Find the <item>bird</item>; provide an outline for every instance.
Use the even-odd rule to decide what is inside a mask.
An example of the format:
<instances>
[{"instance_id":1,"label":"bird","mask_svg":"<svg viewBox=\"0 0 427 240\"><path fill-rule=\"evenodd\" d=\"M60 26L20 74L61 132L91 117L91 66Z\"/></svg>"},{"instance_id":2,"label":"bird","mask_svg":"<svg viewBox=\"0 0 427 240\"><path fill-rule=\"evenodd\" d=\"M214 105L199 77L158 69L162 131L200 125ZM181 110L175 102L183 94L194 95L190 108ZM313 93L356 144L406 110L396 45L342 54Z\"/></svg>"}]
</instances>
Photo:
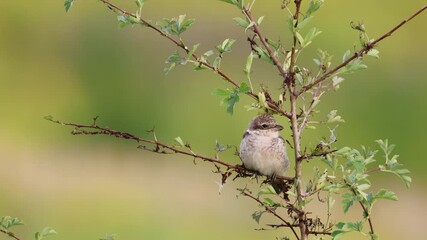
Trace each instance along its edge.
<instances>
[{"instance_id":1,"label":"bird","mask_svg":"<svg viewBox=\"0 0 427 240\"><path fill-rule=\"evenodd\" d=\"M278 176L284 176L289 167L290 163L286 151L285 140L278 134L284 128L277 123L272 115L266 113L253 118L244 134L240 144L240 148L239 155L245 168L255 171L262 175L274 178Z\"/></svg>"}]
</instances>

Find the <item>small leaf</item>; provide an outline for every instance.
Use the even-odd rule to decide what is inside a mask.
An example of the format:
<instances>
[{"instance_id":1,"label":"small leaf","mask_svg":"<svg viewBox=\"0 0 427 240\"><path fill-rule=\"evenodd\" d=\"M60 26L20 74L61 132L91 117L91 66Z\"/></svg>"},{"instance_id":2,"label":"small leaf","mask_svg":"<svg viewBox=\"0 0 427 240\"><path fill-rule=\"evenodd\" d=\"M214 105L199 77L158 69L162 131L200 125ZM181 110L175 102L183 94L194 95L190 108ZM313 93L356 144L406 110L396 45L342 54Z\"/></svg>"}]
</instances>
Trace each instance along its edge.
<instances>
[{"instance_id":1,"label":"small leaf","mask_svg":"<svg viewBox=\"0 0 427 240\"><path fill-rule=\"evenodd\" d=\"M368 56L372 56L378 59L379 57L379 51L376 49L372 49L368 51L367 54Z\"/></svg>"},{"instance_id":2,"label":"small leaf","mask_svg":"<svg viewBox=\"0 0 427 240\"><path fill-rule=\"evenodd\" d=\"M348 59L349 59L351 53L350 50L347 50L344 54L342 60L342 62L344 62Z\"/></svg>"},{"instance_id":3,"label":"small leaf","mask_svg":"<svg viewBox=\"0 0 427 240\"><path fill-rule=\"evenodd\" d=\"M262 16L257 20L257 24L260 25L262 22L264 18L264 16Z\"/></svg>"},{"instance_id":4,"label":"small leaf","mask_svg":"<svg viewBox=\"0 0 427 240\"><path fill-rule=\"evenodd\" d=\"M252 89L244 82L242 82L239 87L239 93L246 93L250 91Z\"/></svg>"},{"instance_id":5,"label":"small leaf","mask_svg":"<svg viewBox=\"0 0 427 240\"><path fill-rule=\"evenodd\" d=\"M74 2L74 0L65 0L64 6L67 13L69 10L72 6Z\"/></svg>"},{"instance_id":6,"label":"small leaf","mask_svg":"<svg viewBox=\"0 0 427 240\"><path fill-rule=\"evenodd\" d=\"M44 115L44 119L48 121L53 121L53 116L49 115L45 116Z\"/></svg>"},{"instance_id":7,"label":"small leaf","mask_svg":"<svg viewBox=\"0 0 427 240\"><path fill-rule=\"evenodd\" d=\"M232 94L232 93L233 92L228 89L215 89L212 93L212 95L219 96L228 96Z\"/></svg>"},{"instance_id":8,"label":"small leaf","mask_svg":"<svg viewBox=\"0 0 427 240\"><path fill-rule=\"evenodd\" d=\"M245 75L248 76L250 74L253 61L254 54L252 53L254 52L251 52L247 59L244 71Z\"/></svg>"},{"instance_id":9,"label":"small leaf","mask_svg":"<svg viewBox=\"0 0 427 240\"><path fill-rule=\"evenodd\" d=\"M308 17L319 9L323 5L324 1L325 0L311 0L309 4L309 6L307 10L305 15L307 16L305 17Z\"/></svg>"},{"instance_id":10,"label":"small leaf","mask_svg":"<svg viewBox=\"0 0 427 240\"><path fill-rule=\"evenodd\" d=\"M264 195L268 194L277 195L277 194L274 188L270 185L266 188L261 189L258 193L258 196Z\"/></svg>"},{"instance_id":11,"label":"small leaf","mask_svg":"<svg viewBox=\"0 0 427 240\"><path fill-rule=\"evenodd\" d=\"M35 235L36 240L41 240L45 238L47 236L57 234L57 233L53 228L49 227L45 227L41 232L36 232Z\"/></svg>"},{"instance_id":12,"label":"small leaf","mask_svg":"<svg viewBox=\"0 0 427 240\"><path fill-rule=\"evenodd\" d=\"M145 0L137 0L135 1L137 6L139 7L137 8L142 8L144 4Z\"/></svg>"},{"instance_id":13,"label":"small leaf","mask_svg":"<svg viewBox=\"0 0 427 240\"><path fill-rule=\"evenodd\" d=\"M182 137L177 137L174 139L181 147L185 147L185 145L182 139L180 138Z\"/></svg>"},{"instance_id":14,"label":"small leaf","mask_svg":"<svg viewBox=\"0 0 427 240\"><path fill-rule=\"evenodd\" d=\"M265 211L257 211L255 212L251 215L254 220L259 224L260 219L264 212Z\"/></svg>"},{"instance_id":15,"label":"small leaf","mask_svg":"<svg viewBox=\"0 0 427 240\"><path fill-rule=\"evenodd\" d=\"M375 194L374 199L384 199L388 200L397 201L398 199L394 192L386 190L387 189L380 189L376 195Z\"/></svg>"},{"instance_id":16,"label":"small leaf","mask_svg":"<svg viewBox=\"0 0 427 240\"><path fill-rule=\"evenodd\" d=\"M242 0L220 0L220 1L228 3L236 6L241 9L243 9L244 3L244 1Z\"/></svg>"},{"instance_id":17,"label":"small leaf","mask_svg":"<svg viewBox=\"0 0 427 240\"><path fill-rule=\"evenodd\" d=\"M236 17L232 19L240 26L246 29L250 24L250 23L247 19L243 19L239 17Z\"/></svg>"}]
</instances>

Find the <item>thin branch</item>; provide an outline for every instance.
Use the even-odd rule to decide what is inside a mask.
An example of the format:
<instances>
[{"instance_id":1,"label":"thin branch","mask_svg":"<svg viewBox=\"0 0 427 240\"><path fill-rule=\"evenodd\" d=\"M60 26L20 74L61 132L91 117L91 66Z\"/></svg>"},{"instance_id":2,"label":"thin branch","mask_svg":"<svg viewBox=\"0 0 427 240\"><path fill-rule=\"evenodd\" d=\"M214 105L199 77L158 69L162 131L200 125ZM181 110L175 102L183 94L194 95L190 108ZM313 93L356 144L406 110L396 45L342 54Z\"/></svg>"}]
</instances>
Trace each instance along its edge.
<instances>
[{"instance_id":1,"label":"thin branch","mask_svg":"<svg viewBox=\"0 0 427 240\"><path fill-rule=\"evenodd\" d=\"M297 42L297 38L295 32L293 34L293 43L291 51L291 56L289 69L289 73L287 81L288 86L292 84L294 84L294 68L296 60L295 54ZM295 4L296 8L293 18L295 20L295 24L294 27L297 27L299 22L299 16L300 8L302 0L295 0ZM293 90L290 94L294 94Z\"/></svg>"},{"instance_id":2,"label":"thin branch","mask_svg":"<svg viewBox=\"0 0 427 240\"><path fill-rule=\"evenodd\" d=\"M243 11L248 19L252 24L254 33L257 35L261 42L268 52L270 57L273 62L273 63L277 68L281 76L285 79L287 74L282 65L274 53L273 49L271 47L268 43L267 40L260 30L258 25L256 21L254 20L250 10L244 6Z\"/></svg>"},{"instance_id":3,"label":"thin branch","mask_svg":"<svg viewBox=\"0 0 427 240\"><path fill-rule=\"evenodd\" d=\"M56 120L49 120L54 123L59 124L65 126L70 126L75 128L72 132L73 135L107 135L116 137L122 139L134 140L138 143L146 143L154 146L154 149L149 149L143 146L138 148L156 153L164 154L169 152L161 151L160 148L171 151L173 153L190 156L196 159L199 159L226 167L228 169L235 170L239 174L245 173L250 174L256 174L257 172L246 168L242 165L234 165L218 159L205 156L194 153L193 151L186 146L187 150L173 145L169 145L158 141L150 139L142 138L130 133L124 132L119 131L104 127L101 127L95 124L90 125L71 123L67 123ZM275 176L280 180L293 182L293 178L289 177L281 176Z\"/></svg>"},{"instance_id":4,"label":"thin branch","mask_svg":"<svg viewBox=\"0 0 427 240\"><path fill-rule=\"evenodd\" d=\"M305 114L302 122L298 131L299 135L301 135L308 121L309 116L310 116L313 111L316 104L315 104L320 98L324 93L325 92L321 92L322 85L320 82L317 89L314 93L309 107L306 114Z\"/></svg>"},{"instance_id":5,"label":"thin branch","mask_svg":"<svg viewBox=\"0 0 427 240\"><path fill-rule=\"evenodd\" d=\"M300 239L294 228L294 225L290 223L283 218L279 215L271 208L265 205L260 199L255 197L243 190L241 193L242 195L250 198L254 200L264 207L266 211L270 212L272 214L281 221L288 227L289 227L297 239L297 240L301 240Z\"/></svg>"},{"instance_id":6,"label":"thin branch","mask_svg":"<svg viewBox=\"0 0 427 240\"><path fill-rule=\"evenodd\" d=\"M10 232L0 229L0 232L3 233L16 240L20 240L21 239L14 235L12 232Z\"/></svg>"},{"instance_id":7,"label":"thin branch","mask_svg":"<svg viewBox=\"0 0 427 240\"><path fill-rule=\"evenodd\" d=\"M184 45L182 41L178 41L165 33L159 28L143 18L139 18L139 21L147 27L150 28L164 37L168 40L173 43L178 47L182 49L187 53L191 52L186 45ZM240 85L230 77L218 68L217 68L206 62L200 61L198 57L193 53L191 56L200 64L205 66L220 76L226 81L233 85L235 87L239 87ZM125 10L121 8L107 0L99 0L103 3L111 10L130 17L136 18L136 15ZM268 106L280 114L289 118L290 118L290 114L282 109L272 101L267 101ZM246 94L257 100L258 100L258 95L251 91L246 93Z\"/></svg>"},{"instance_id":8,"label":"thin branch","mask_svg":"<svg viewBox=\"0 0 427 240\"><path fill-rule=\"evenodd\" d=\"M373 41L368 43L362 48L354 53L355 54L345 61L329 71L324 74L311 83L303 87L298 91L295 94L298 96L306 92L318 84L324 81L333 74L335 73L342 68L346 66L351 62L357 58L362 57L372 49L381 41L386 38L392 35L394 32L414 18L427 9L427 5L424 5L423 7L406 19L401 22L390 30L377 39Z\"/></svg>"},{"instance_id":9,"label":"thin branch","mask_svg":"<svg viewBox=\"0 0 427 240\"><path fill-rule=\"evenodd\" d=\"M371 235L372 234L374 234L374 231L372 222L371 217L368 211L368 210L361 200L358 201L364 212L368 221L370 228ZM355 196L357 196L357 192L356 191L350 184L346 183L347 185L352 191Z\"/></svg>"}]
</instances>

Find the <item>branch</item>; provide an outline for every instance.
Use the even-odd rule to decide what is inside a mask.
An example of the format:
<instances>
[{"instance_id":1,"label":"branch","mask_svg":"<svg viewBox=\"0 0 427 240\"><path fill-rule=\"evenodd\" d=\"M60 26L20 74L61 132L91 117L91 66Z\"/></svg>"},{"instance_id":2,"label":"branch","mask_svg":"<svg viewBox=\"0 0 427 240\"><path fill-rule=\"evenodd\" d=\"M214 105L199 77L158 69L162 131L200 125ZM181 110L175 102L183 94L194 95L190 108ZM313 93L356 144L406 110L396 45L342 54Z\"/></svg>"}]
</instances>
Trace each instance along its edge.
<instances>
[{"instance_id":1,"label":"branch","mask_svg":"<svg viewBox=\"0 0 427 240\"><path fill-rule=\"evenodd\" d=\"M291 56L289 69L289 73L287 81L288 86L293 85L294 83L294 69L296 58L295 59L295 54L297 42L297 40L295 32L293 34L293 43L291 51ZM299 22L299 13L302 0L295 0L295 4L296 8L293 18L296 22L295 23L295 27L297 27ZM293 94L294 94L294 90L290 93Z\"/></svg>"},{"instance_id":2,"label":"branch","mask_svg":"<svg viewBox=\"0 0 427 240\"><path fill-rule=\"evenodd\" d=\"M370 228L371 235L372 234L374 234L373 223L372 225L371 217L367 209L361 200L358 200L358 201L362 208L365 214L369 224ZM352 191L355 196L357 196L357 192L356 191L350 184L346 183L347 185Z\"/></svg>"},{"instance_id":3,"label":"branch","mask_svg":"<svg viewBox=\"0 0 427 240\"><path fill-rule=\"evenodd\" d=\"M250 198L254 200L264 207L266 211L272 214L277 218L282 221L285 225L285 226L289 227L297 239L297 240L301 240L300 239L294 228L294 226L279 215L270 207L265 205L260 199L255 197L248 193L244 190L242 190L241 193L242 195Z\"/></svg>"},{"instance_id":4,"label":"branch","mask_svg":"<svg viewBox=\"0 0 427 240\"><path fill-rule=\"evenodd\" d=\"M260 30L258 25L256 21L254 20L250 10L246 7L245 8L244 6L243 11L248 19L252 24L254 33L257 35L261 42L268 52L270 57L273 62L273 63L277 68L281 76L285 79L287 75L286 71L284 70L282 65L279 61L277 57L275 55L273 50L269 44L268 44L266 39Z\"/></svg>"},{"instance_id":5,"label":"branch","mask_svg":"<svg viewBox=\"0 0 427 240\"><path fill-rule=\"evenodd\" d=\"M20 240L21 239L14 235L12 232L10 232L0 229L0 232L3 233L16 240Z\"/></svg>"},{"instance_id":6,"label":"branch","mask_svg":"<svg viewBox=\"0 0 427 240\"><path fill-rule=\"evenodd\" d=\"M187 53L190 52L189 48L180 41L177 40L166 34L160 29L143 18L139 18L139 21L145 25L146 27L150 28L161 35L161 36L165 38L169 41L173 43L178 47L182 49ZM205 66L219 75L226 81L233 85L233 86L238 88L239 84L219 69L206 62L199 61L199 58L193 53L191 56L200 64ZM103 3L111 10L130 17L136 18L136 15L125 10L121 8L107 0L99 0ZM278 106L272 101L267 101L268 106L280 114L289 118L290 118L290 114L282 109ZM258 100L258 95L251 91L246 93L246 94L257 100Z\"/></svg>"},{"instance_id":7,"label":"branch","mask_svg":"<svg viewBox=\"0 0 427 240\"><path fill-rule=\"evenodd\" d=\"M96 117L93 124L91 125L61 122L61 121L50 119L46 119L52 122L58 124L65 126L70 126L75 128L71 133L74 135L107 135L116 137L122 139L133 140L139 143L144 143L149 144L155 147L154 149L150 149L143 145L137 146L141 149L152 152L162 154L172 153L190 156L196 159L200 159L207 162L210 162L216 165L220 165L225 167L229 170L233 170L240 175L244 174L249 175L257 174L257 172L246 168L242 165L234 165L218 159L205 156L194 153L188 146L184 146L188 149L184 151L182 148L172 145L170 145L160 142L155 139L154 140L150 139L142 138L130 133L124 132L119 131L104 127L101 127L96 124ZM276 176L276 178L281 180L286 181L292 182L294 178L288 177Z\"/></svg>"},{"instance_id":8,"label":"branch","mask_svg":"<svg viewBox=\"0 0 427 240\"><path fill-rule=\"evenodd\" d=\"M303 87L298 91L295 94L298 96L306 92L318 84L324 81L333 74L335 73L342 68L348 65L349 63L357 58L362 57L368 52L372 49L381 41L386 38L390 36L397 30L405 24L427 9L427 5L424 5L423 7L406 19L401 22L390 30L377 39L373 41L368 43L362 48L356 52L355 52L353 56L348 59L331 70L327 72L318 78L310 84L307 85Z\"/></svg>"}]
</instances>

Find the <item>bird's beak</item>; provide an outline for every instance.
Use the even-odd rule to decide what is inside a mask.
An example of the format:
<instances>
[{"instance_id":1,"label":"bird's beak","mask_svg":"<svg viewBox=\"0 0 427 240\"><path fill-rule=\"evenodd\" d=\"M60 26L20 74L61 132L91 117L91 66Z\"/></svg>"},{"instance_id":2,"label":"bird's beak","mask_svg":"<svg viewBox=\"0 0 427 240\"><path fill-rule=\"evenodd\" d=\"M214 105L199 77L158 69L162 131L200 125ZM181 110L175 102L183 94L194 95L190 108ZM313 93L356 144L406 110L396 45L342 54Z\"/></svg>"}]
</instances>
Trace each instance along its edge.
<instances>
[{"instance_id":1,"label":"bird's beak","mask_svg":"<svg viewBox=\"0 0 427 240\"><path fill-rule=\"evenodd\" d=\"M279 131L283 130L283 126L279 125L277 125L276 124L275 129L277 129L277 131Z\"/></svg>"}]
</instances>

